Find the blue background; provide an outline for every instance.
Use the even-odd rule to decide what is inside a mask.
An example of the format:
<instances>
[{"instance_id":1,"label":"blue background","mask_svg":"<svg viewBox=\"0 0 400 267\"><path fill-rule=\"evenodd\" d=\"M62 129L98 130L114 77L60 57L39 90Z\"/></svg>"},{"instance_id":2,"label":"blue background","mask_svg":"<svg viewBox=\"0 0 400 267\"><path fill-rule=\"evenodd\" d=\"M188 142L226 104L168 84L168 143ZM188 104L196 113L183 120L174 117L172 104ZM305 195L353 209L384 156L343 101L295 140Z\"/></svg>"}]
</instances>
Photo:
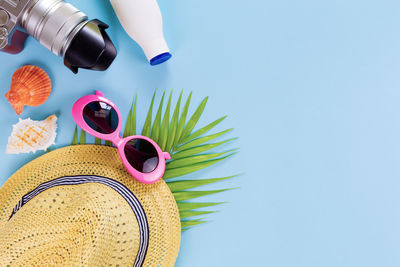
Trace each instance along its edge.
<instances>
[{"instance_id":1,"label":"blue background","mask_svg":"<svg viewBox=\"0 0 400 267\"><path fill-rule=\"evenodd\" d=\"M82 1L70 1L93 18L98 17L111 25L109 32L119 51L118 58L108 71L102 73L86 71L74 75L64 67L61 60L30 38L23 53L16 56L0 54L0 83L1 95L8 91L12 73L23 64L37 64L50 73L54 86L50 99L42 107L25 109L22 118L42 119L54 112L60 113L57 147L71 143L74 124L70 112L73 102L79 97L99 89L117 104L123 115L127 113L134 95L139 95L139 123L143 123L146 110L155 89L159 89L158 100L163 89L179 91L183 89L186 95L193 89L193 103L199 103L203 97L210 96L210 101L200 122L200 126L225 114L230 115L217 130L235 127L232 137L239 136L239 140L228 147L240 147L241 153L226 162L195 175L202 178L215 177L244 172L243 176L204 188L211 189L235 187L239 189L208 197L201 200L230 202L218 208L220 212L206 217L210 222L183 233L181 251L176 266L280 266L284 267L341 266L400 266L400 211L400 167L400 80L400 5L398 1L377 0L331 1L304 0L258 1L176 1L159 0L164 17L166 38L174 56L168 63L154 67L148 65L140 48L126 36L107 1L90 0ZM0 134L0 148L4 151L12 124L17 123L17 117L3 96L0 100L0 123L3 129ZM12 156L2 153L0 157L1 183L21 166L41 154Z\"/></svg>"}]
</instances>

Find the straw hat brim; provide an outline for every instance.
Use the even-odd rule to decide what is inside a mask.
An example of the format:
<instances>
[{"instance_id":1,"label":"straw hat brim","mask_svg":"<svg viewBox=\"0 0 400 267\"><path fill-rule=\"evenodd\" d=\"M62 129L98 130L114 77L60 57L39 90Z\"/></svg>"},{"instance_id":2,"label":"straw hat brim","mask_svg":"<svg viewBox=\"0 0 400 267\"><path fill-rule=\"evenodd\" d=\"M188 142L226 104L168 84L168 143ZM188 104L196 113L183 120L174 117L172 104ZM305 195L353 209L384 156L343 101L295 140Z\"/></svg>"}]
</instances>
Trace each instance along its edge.
<instances>
[{"instance_id":1,"label":"straw hat brim","mask_svg":"<svg viewBox=\"0 0 400 267\"><path fill-rule=\"evenodd\" d=\"M163 180L153 184L144 184L137 181L126 171L115 148L106 146L86 145L76 145L55 150L44 155L27 164L10 177L0 189L0 263L13 266L20 264L55 266L59 264L92 266L105 265L136 266L143 242L143 230L137 214L118 188L133 196L142 208L148 229L148 237L142 263L137 266L174 266L179 250L181 229L179 213L176 202L169 188Z\"/></svg>"}]
</instances>

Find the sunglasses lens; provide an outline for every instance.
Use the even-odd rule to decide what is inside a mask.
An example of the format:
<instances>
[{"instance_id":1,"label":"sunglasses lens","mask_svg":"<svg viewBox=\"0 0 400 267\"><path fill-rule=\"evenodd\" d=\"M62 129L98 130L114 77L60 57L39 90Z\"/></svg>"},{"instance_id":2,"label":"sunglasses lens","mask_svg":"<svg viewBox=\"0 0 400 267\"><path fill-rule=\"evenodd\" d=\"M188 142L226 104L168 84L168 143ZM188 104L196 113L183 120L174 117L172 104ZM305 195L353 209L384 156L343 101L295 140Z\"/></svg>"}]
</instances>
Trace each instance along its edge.
<instances>
[{"instance_id":1,"label":"sunglasses lens","mask_svg":"<svg viewBox=\"0 0 400 267\"><path fill-rule=\"evenodd\" d=\"M94 130L100 133L105 134L109 134L113 133L117 129L119 121L118 115L114 108L104 102L96 101L97 102L92 102L88 104L84 107L83 113L83 117L86 123Z\"/></svg>"},{"instance_id":2,"label":"sunglasses lens","mask_svg":"<svg viewBox=\"0 0 400 267\"><path fill-rule=\"evenodd\" d=\"M138 171L144 173L149 173L155 170L158 165L159 160L157 151L155 147L149 142L143 139L132 139L125 144L124 151L125 155L130 165Z\"/></svg>"}]
</instances>

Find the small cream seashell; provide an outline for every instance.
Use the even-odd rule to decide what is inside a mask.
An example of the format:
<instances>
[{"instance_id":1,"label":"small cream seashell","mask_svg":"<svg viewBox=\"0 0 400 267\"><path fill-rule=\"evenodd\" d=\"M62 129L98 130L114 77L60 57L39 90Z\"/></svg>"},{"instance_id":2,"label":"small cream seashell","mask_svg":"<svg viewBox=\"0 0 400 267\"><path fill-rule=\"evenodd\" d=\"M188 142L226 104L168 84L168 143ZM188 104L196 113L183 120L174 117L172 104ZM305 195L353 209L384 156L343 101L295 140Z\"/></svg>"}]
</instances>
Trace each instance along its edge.
<instances>
[{"instance_id":1,"label":"small cream seashell","mask_svg":"<svg viewBox=\"0 0 400 267\"><path fill-rule=\"evenodd\" d=\"M42 121L34 121L29 118L24 120L20 119L18 123L13 126L13 130L11 135L8 140L8 143L6 151L7 154L16 154L33 152L34 153L38 150L45 150L49 147L55 143L57 124L57 118L55 115L51 115L46 119Z\"/></svg>"}]
</instances>

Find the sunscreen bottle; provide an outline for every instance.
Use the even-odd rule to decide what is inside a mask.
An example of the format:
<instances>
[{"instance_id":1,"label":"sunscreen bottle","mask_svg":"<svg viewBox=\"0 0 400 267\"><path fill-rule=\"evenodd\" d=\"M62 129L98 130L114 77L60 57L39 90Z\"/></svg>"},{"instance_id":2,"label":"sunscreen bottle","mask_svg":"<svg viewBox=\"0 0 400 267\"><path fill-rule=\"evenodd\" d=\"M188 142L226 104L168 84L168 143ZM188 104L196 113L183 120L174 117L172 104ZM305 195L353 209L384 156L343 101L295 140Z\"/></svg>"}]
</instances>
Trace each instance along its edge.
<instances>
[{"instance_id":1,"label":"sunscreen bottle","mask_svg":"<svg viewBox=\"0 0 400 267\"><path fill-rule=\"evenodd\" d=\"M170 51L164 37L163 31L162 16L156 0L110 0L114 10L121 24L130 37L136 41L141 47L151 65L157 65L166 61L171 57Z\"/></svg>"}]
</instances>

